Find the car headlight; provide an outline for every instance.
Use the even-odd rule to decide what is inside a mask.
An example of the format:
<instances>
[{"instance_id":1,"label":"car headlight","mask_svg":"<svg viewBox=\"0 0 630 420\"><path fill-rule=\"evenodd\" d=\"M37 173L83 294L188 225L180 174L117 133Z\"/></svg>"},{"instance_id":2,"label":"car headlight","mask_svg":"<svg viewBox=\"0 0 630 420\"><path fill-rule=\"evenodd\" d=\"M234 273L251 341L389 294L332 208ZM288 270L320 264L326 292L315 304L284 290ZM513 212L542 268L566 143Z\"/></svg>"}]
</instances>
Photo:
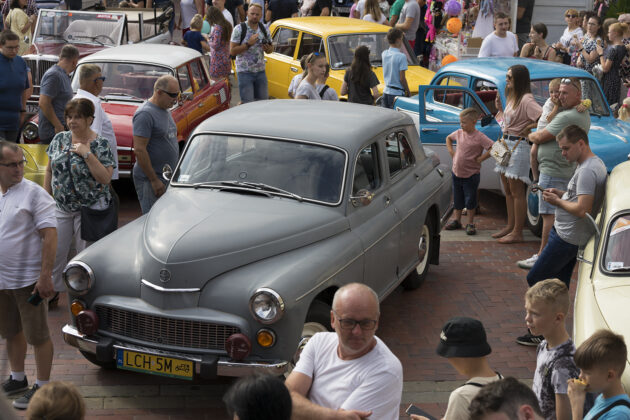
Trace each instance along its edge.
<instances>
[{"instance_id":1,"label":"car headlight","mask_svg":"<svg viewBox=\"0 0 630 420\"><path fill-rule=\"evenodd\" d=\"M94 283L94 273L88 265L80 261L71 261L66 267L63 272L63 279L66 285L70 290L72 292L79 295L84 295L90 290Z\"/></svg>"},{"instance_id":2,"label":"car headlight","mask_svg":"<svg viewBox=\"0 0 630 420\"><path fill-rule=\"evenodd\" d=\"M280 295L273 290L268 288L258 288L250 299L249 304L251 314L260 322L264 324L270 324L279 320L284 315L284 303Z\"/></svg>"},{"instance_id":3,"label":"car headlight","mask_svg":"<svg viewBox=\"0 0 630 420\"><path fill-rule=\"evenodd\" d=\"M22 131L23 137L27 140L34 140L39 137L38 136L38 125L32 122L28 122L24 127Z\"/></svg>"}]
</instances>

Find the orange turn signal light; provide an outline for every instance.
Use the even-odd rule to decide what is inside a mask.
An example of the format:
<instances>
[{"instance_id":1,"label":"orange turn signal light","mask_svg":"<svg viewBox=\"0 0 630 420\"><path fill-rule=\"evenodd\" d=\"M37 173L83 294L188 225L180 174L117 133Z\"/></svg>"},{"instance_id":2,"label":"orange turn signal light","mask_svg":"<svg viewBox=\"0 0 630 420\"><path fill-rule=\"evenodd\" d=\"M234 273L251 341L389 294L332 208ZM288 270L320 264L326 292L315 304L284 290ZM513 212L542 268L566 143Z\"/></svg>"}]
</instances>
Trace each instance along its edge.
<instances>
[{"instance_id":1,"label":"orange turn signal light","mask_svg":"<svg viewBox=\"0 0 630 420\"><path fill-rule=\"evenodd\" d=\"M275 333L272 331L268 329L262 329L257 332L257 342L261 347L266 348L272 347L275 343Z\"/></svg>"},{"instance_id":2,"label":"orange turn signal light","mask_svg":"<svg viewBox=\"0 0 630 420\"><path fill-rule=\"evenodd\" d=\"M74 300L71 305L70 310L71 308L71 313L76 317L82 311L86 309L84 303L79 300Z\"/></svg>"}]
</instances>

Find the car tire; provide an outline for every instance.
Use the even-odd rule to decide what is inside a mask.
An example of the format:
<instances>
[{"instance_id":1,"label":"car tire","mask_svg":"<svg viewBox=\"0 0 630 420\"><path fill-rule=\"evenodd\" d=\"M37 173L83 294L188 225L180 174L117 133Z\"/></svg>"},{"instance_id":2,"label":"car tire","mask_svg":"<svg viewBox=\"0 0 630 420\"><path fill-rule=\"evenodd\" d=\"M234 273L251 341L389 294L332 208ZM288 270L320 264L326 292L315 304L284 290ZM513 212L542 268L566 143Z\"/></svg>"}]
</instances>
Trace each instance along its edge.
<instances>
[{"instance_id":1,"label":"car tire","mask_svg":"<svg viewBox=\"0 0 630 420\"><path fill-rule=\"evenodd\" d=\"M319 300L314 300L311 305L307 314L300 339L297 345L295 353L289 365L289 369L287 372L287 376L295 366L304 347L310 338L317 332L328 332L333 330L330 321L330 316L331 306L324 302Z\"/></svg>"},{"instance_id":2,"label":"car tire","mask_svg":"<svg viewBox=\"0 0 630 420\"><path fill-rule=\"evenodd\" d=\"M542 231L542 219L539 214L539 201L542 199L542 195L540 191L534 192L530 191L532 186L531 183L527 188L526 196L527 204L526 202L527 212L527 225L531 232L538 237L541 237Z\"/></svg>"},{"instance_id":3,"label":"car tire","mask_svg":"<svg viewBox=\"0 0 630 420\"><path fill-rule=\"evenodd\" d=\"M104 362L97 360L96 355L88 352L82 351L79 352L91 363L104 369L115 369L116 367L115 361L113 360L107 361L109 362Z\"/></svg>"},{"instance_id":4,"label":"car tire","mask_svg":"<svg viewBox=\"0 0 630 420\"><path fill-rule=\"evenodd\" d=\"M401 284L405 290L414 290L420 287L426 279L428 272L434 245L433 237L435 230L433 219L429 216L423 225L420 237L418 243L418 250L420 262L406 277Z\"/></svg>"}]
</instances>

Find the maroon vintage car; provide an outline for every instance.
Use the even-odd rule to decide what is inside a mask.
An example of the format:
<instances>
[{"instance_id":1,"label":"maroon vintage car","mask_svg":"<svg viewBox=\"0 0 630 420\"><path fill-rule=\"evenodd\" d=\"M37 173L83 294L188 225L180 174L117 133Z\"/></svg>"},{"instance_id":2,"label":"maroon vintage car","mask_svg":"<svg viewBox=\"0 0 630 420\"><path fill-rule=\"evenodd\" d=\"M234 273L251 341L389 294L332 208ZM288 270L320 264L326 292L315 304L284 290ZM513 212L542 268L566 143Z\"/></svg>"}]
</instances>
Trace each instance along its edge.
<instances>
[{"instance_id":1,"label":"maroon vintage car","mask_svg":"<svg viewBox=\"0 0 630 420\"><path fill-rule=\"evenodd\" d=\"M209 78L207 57L190 48L172 45L138 44L117 47L99 51L81 60L79 66L90 63L99 65L106 80L101 94L103 107L111 120L117 139L120 177L129 176L135 159L133 152L132 118L137 108L152 95L155 81L162 75L172 75L178 79L182 93L179 101L172 109L172 114L177 126L179 143L182 148L190 132L205 119L228 108L230 100L230 91L227 80L214 81ZM39 141L37 131L37 121L36 117L24 126L23 136L25 143L35 143ZM79 86L77 71L71 82L75 92Z\"/></svg>"},{"instance_id":2,"label":"maroon vintage car","mask_svg":"<svg viewBox=\"0 0 630 420\"><path fill-rule=\"evenodd\" d=\"M172 15L172 9L165 11L158 9L137 10L133 9L128 12L107 10L95 12L64 10L40 10L33 38L32 53L22 56L30 68L33 80L34 90L32 97L27 101L27 111L32 114L36 113L38 109L39 89L41 79L44 73L58 61L58 56L63 46L67 44L73 44L78 48L82 58L101 50L131 43L146 43L167 44L170 40L170 35L168 31L168 22Z\"/></svg>"}]
</instances>

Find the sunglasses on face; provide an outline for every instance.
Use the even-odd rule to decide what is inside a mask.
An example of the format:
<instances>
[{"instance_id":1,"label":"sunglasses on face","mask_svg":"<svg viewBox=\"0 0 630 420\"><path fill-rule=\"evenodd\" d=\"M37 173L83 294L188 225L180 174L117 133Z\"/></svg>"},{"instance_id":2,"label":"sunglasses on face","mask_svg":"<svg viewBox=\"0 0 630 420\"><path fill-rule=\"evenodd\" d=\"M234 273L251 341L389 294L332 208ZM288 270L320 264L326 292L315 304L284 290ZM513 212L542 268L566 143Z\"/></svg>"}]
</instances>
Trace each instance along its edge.
<instances>
[{"instance_id":1,"label":"sunglasses on face","mask_svg":"<svg viewBox=\"0 0 630 420\"><path fill-rule=\"evenodd\" d=\"M18 162L6 163L0 163L0 166L7 167L13 169L15 169L19 167L23 167L27 161L28 160L24 159Z\"/></svg>"},{"instance_id":2,"label":"sunglasses on face","mask_svg":"<svg viewBox=\"0 0 630 420\"><path fill-rule=\"evenodd\" d=\"M102 76L100 77L98 77L94 79L94 82L100 81L99 80L104 82L106 79L106 77Z\"/></svg>"},{"instance_id":3,"label":"sunglasses on face","mask_svg":"<svg viewBox=\"0 0 630 420\"><path fill-rule=\"evenodd\" d=\"M565 15L565 17L570 18L576 18L580 16L578 15L570 14L566 14L568 15Z\"/></svg>"},{"instance_id":4,"label":"sunglasses on face","mask_svg":"<svg viewBox=\"0 0 630 420\"><path fill-rule=\"evenodd\" d=\"M512 80L513 78L513 76L508 74L506 74L506 80Z\"/></svg>"},{"instance_id":5,"label":"sunglasses on face","mask_svg":"<svg viewBox=\"0 0 630 420\"><path fill-rule=\"evenodd\" d=\"M174 99L178 97L180 93L181 92L176 92L174 93L163 90L161 90L162 92L166 94L170 97Z\"/></svg>"}]
</instances>

